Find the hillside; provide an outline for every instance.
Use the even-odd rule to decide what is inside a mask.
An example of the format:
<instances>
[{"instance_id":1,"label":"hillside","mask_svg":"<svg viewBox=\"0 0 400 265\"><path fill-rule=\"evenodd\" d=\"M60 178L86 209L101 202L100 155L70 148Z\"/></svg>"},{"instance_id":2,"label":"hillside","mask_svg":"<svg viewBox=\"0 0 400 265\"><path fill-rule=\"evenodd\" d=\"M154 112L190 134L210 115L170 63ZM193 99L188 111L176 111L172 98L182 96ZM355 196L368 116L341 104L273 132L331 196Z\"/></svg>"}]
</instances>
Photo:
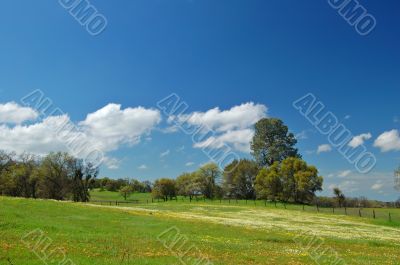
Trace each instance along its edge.
<instances>
[{"instance_id":1,"label":"hillside","mask_svg":"<svg viewBox=\"0 0 400 265\"><path fill-rule=\"evenodd\" d=\"M53 201L19 199L0 197L0 264L43 264L39 257L45 258L53 250L58 250L47 261L53 259L54 265L64 259L69 264L179 264L177 256L181 256L183 264L194 264L201 259L200 264L232 264L232 260L237 264L314 264L313 258L321 262L332 262L336 255L342 259L341 264L397 264L400 257L398 250L400 243L400 228L376 223L369 219L344 216L279 209L245 206L207 204L192 204L177 202L147 204L130 207L105 206ZM51 242L46 250L44 242ZM37 244L39 239L45 240L41 244ZM316 257L322 253L326 253L321 257Z\"/></svg>"}]
</instances>

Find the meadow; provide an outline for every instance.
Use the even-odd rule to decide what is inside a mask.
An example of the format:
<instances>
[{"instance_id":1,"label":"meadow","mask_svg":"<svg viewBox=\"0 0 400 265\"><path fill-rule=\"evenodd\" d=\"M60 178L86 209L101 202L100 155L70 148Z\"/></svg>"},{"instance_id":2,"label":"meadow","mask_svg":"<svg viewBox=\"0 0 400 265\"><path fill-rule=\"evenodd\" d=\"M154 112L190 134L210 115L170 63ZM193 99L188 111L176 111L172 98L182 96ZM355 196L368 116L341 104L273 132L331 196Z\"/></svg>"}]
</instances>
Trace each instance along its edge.
<instances>
[{"instance_id":1,"label":"meadow","mask_svg":"<svg viewBox=\"0 0 400 265\"><path fill-rule=\"evenodd\" d=\"M194 264L202 258L202 264L332 264L333 260L340 261L336 264L399 264L400 223L381 219L363 218L323 212L303 211L301 206L288 205L286 209L269 204L265 205L258 201L256 205L242 201L237 204L227 204L216 201L206 201L190 202L180 200L176 201L147 203L148 194L134 194L130 199L142 199L142 202L122 206L79 203L0 197L0 264L45 264L40 258L48 256L47 264L59 264L61 258L73 264ZM121 199L117 193L107 192L92 193L92 199ZM50 242L49 247L43 248L46 244L38 244L38 238L33 231L40 231L42 236ZM177 234L168 235L169 231L178 231L180 237L186 240L184 245L174 244ZM56 249L65 256L55 254L50 256L51 249ZM399 214L398 210L392 210L394 215Z\"/></svg>"}]
</instances>

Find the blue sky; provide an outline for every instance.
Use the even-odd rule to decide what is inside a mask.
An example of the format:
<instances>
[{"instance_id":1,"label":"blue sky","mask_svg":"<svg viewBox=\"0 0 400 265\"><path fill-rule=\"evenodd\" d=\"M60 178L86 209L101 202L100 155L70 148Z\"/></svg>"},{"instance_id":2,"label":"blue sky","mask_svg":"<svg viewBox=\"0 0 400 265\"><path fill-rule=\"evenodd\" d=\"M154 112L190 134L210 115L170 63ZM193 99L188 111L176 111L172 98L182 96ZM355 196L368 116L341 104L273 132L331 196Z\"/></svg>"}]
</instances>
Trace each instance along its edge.
<instances>
[{"instance_id":1,"label":"blue sky","mask_svg":"<svg viewBox=\"0 0 400 265\"><path fill-rule=\"evenodd\" d=\"M108 21L105 31L97 36L92 36L56 1L28 1L8 0L2 2L0 13L0 100L1 142L3 148L29 151L39 153L52 149L64 149L62 145L54 142L44 123L45 117L37 117L22 107L21 98L38 88L78 126L90 131L91 137L104 149L109 166L102 166L101 176L118 177L132 177L144 180L175 176L184 171L190 171L210 160L192 141L190 136L172 128L164 114L157 112L157 102L174 92L189 105L186 115L197 115L196 122L210 125L240 157L248 157L243 142L236 146L234 140L243 141L251 127L254 118L265 116L281 118L300 139L298 146L306 161L317 166L325 179L325 194L331 194L330 188L337 184L349 196L364 196L385 200L395 200L399 194L393 187L393 170L400 165L400 140L396 134L400 128L400 112L398 108L400 81L400 22L398 1L392 0L382 2L367 0L359 2L376 18L377 26L368 36L361 36L325 1L300 1L178 0L90 1ZM363 144L377 157L376 167L368 174L361 174L333 148L330 152L317 152L318 147L329 143L326 136L322 135L292 106L292 102L308 93L313 93L354 135L371 134ZM7 119L10 109L26 118L23 122ZM244 121L241 127L233 127L234 122ZM233 130L239 134L235 136L227 134ZM226 121L226 117L233 117L230 124ZM21 137L14 139L8 135L17 135Z\"/></svg>"}]
</instances>

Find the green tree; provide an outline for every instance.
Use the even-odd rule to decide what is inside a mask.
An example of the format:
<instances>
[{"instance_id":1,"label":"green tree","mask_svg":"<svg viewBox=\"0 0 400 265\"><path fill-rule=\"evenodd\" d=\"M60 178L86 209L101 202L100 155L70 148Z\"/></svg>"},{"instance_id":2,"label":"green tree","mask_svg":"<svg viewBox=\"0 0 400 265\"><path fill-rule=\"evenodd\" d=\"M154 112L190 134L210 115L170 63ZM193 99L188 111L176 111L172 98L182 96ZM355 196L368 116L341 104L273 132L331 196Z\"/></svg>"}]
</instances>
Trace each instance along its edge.
<instances>
[{"instance_id":1,"label":"green tree","mask_svg":"<svg viewBox=\"0 0 400 265\"><path fill-rule=\"evenodd\" d=\"M335 187L334 189L333 187L333 192L336 198L338 206L341 208L344 204L345 200L345 196L341 190L337 187Z\"/></svg>"},{"instance_id":2,"label":"green tree","mask_svg":"<svg viewBox=\"0 0 400 265\"><path fill-rule=\"evenodd\" d=\"M128 186L124 186L120 189L119 193L120 191L121 196L125 197L124 198L124 200L128 200L126 199L131 196L131 195L134 191L134 188L130 185L126 185Z\"/></svg>"},{"instance_id":3,"label":"green tree","mask_svg":"<svg viewBox=\"0 0 400 265\"><path fill-rule=\"evenodd\" d=\"M74 201L84 202L88 202L90 198L90 194L89 191L94 184L96 178L99 172L97 167L94 167L90 164L84 164L83 160L79 159L72 159L72 166L71 170L73 175L72 174L71 184L72 192Z\"/></svg>"},{"instance_id":4,"label":"green tree","mask_svg":"<svg viewBox=\"0 0 400 265\"><path fill-rule=\"evenodd\" d=\"M295 147L297 141L294 135L288 132L288 127L280 119L270 118L263 118L255 124L255 133L251 143L252 154L258 164L262 167L266 167L270 166L275 162L280 162L289 157L295 157L300 158L298 151Z\"/></svg>"},{"instance_id":5,"label":"green tree","mask_svg":"<svg viewBox=\"0 0 400 265\"><path fill-rule=\"evenodd\" d=\"M71 169L74 161L72 157L66 153L57 152L59 153L51 153L46 156L42 161L40 166L38 170L39 176L39 182L38 184L39 188L38 192L41 198L46 198L50 199L63 200L67 198L72 195L70 181L73 176L70 169Z\"/></svg>"},{"instance_id":6,"label":"green tree","mask_svg":"<svg viewBox=\"0 0 400 265\"><path fill-rule=\"evenodd\" d=\"M225 167L223 174L223 189L226 195L231 198L244 199L255 199L256 195L254 186L255 184L255 180L259 170L257 164L253 161L245 159L235 160L231 163Z\"/></svg>"},{"instance_id":7,"label":"green tree","mask_svg":"<svg viewBox=\"0 0 400 265\"><path fill-rule=\"evenodd\" d=\"M256 183L255 187L258 198L263 199L269 199L275 202L275 201L280 199L282 194L282 181L280 175L280 166L278 162L276 162L268 168L261 169L256 178Z\"/></svg>"},{"instance_id":8,"label":"green tree","mask_svg":"<svg viewBox=\"0 0 400 265\"><path fill-rule=\"evenodd\" d=\"M306 162L299 158L289 157L282 161L280 169L280 175L282 180L282 184L283 188L282 195L284 201L287 201L291 199L296 202L307 203L305 202L310 202L314 199L316 191L322 191L323 178L320 176L318 176L318 170L313 166L308 166Z\"/></svg>"},{"instance_id":9,"label":"green tree","mask_svg":"<svg viewBox=\"0 0 400 265\"><path fill-rule=\"evenodd\" d=\"M196 173L197 180L200 186L200 189L202 193L205 197L210 199L214 197L216 189L217 189L217 184L221 177L221 171L218 166L214 163L208 163L200 168Z\"/></svg>"},{"instance_id":10,"label":"green tree","mask_svg":"<svg viewBox=\"0 0 400 265\"><path fill-rule=\"evenodd\" d=\"M171 179L163 178L155 181L152 193L154 198L161 198L165 200L166 201L168 201L168 199L172 200L176 196L177 192L176 184L175 180Z\"/></svg>"},{"instance_id":11,"label":"green tree","mask_svg":"<svg viewBox=\"0 0 400 265\"><path fill-rule=\"evenodd\" d=\"M200 181L195 171L192 173L184 173L177 178L176 181L177 191L178 195L187 196L192 200L193 197L201 193Z\"/></svg>"}]
</instances>

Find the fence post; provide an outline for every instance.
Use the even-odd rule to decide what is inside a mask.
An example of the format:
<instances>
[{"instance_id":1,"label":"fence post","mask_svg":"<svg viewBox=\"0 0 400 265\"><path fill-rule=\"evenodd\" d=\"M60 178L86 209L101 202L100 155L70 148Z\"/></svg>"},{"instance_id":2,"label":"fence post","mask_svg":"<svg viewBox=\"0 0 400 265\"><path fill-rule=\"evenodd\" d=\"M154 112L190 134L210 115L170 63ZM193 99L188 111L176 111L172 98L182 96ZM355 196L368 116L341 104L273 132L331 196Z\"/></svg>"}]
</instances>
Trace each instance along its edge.
<instances>
[{"instance_id":1,"label":"fence post","mask_svg":"<svg viewBox=\"0 0 400 265\"><path fill-rule=\"evenodd\" d=\"M266 200L264 200L265 208L267 205L265 204L267 204Z\"/></svg>"},{"instance_id":2,"label":"fence post","mask_svg":"<svg viewBox=\"0 0 400 265\"><path fill-rule=\"evenodd\" d=\"M347 208L345 206L344 210L345 208L345 215L347 215Z\"/></svg>"},{"instance_id":3,"label":"fence post","mask_svg":"<svg viewBox=\"0 0 400 265\"><path fill-rule=\"evenodd\" d=\"M333 206L332 210L333 208L333 213L335 213L335 208Z\"/></svg>"},{"instance_id":4,"label":"fence post","mask_svg":"<svg viewBox=\"0 0 400 265\"><path fill-rule=\"evenodd\" d=\"M362 217L361 210L360 208L359 211L359 217Z\"/></svg>"},{"instance_id":5,"label":"fence post","mask_svg":"<svg viewBox=\"0 0 400 265\"><path fill-rule=\"evenodd\" d=\"M391 213L389 211L389 222L393 221L392 220Z\"/></svg>"},{"instance_id":6,"label":"fence post","mask_svg":"<svg viewBox=\"0 0 400 265\"><path fill-rule=\"evenodd\" d=\"M376 219L376 216L374 208L373 211L373 218Z\"/></svg>"},{"instance_id":7,"label":"fence post","mask_svg":"<svg viewBox=\"0 0 400 265\"><path fill-rule=\"evenodd\" d=\"M319 212L319 206L320 205L316 204L317 208L317 212Z\"/></svg>"}]
</instances>

